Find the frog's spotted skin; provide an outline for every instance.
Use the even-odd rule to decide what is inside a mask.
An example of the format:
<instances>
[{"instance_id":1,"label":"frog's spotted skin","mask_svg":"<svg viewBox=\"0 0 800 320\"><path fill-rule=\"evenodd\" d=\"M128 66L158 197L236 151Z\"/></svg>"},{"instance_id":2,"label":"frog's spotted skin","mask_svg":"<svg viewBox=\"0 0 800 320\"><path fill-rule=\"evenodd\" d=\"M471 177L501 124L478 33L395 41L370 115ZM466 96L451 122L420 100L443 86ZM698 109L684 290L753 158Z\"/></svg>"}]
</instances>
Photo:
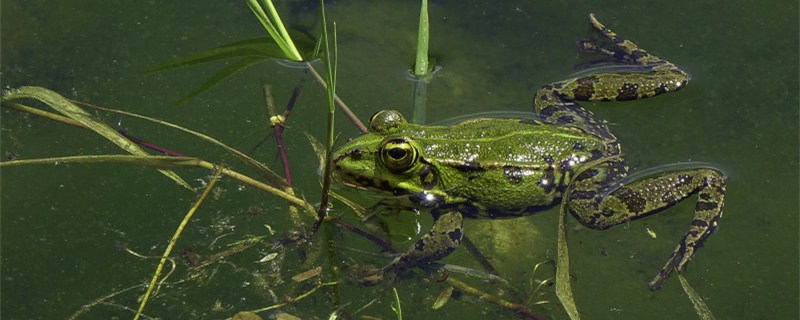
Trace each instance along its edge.
<instances>
[{"instance_id":1,"label":"frog's spotted skin","mask_svg":"<svg viewBox=\"0 0 800 320\"><path fill-rule=\"evenodd\" d=\"M590 23L602 38L579 42L579 49L607 55L627 66L612 73L597 73L548 84L537 92L533 105L539 117L530 119L477 118L446 127L409 124L398 111L388 110L379 112L371 119L369 132L349 142L333 154L335 176L348 185L388 195L376 208L429 209L434 217L434 226L415 245L382 269L387 273L399 273L409 268L441 259L454 250L462 240L463 217L503 218L527 215L559 203L567 188L571 187L566 203L574 217L587 227L600 230L656 213L693 195L697 195L694 217L686 233L663 268L650 283L651 290L657 290L673 270L683 270L700 245L716 228L722 212L725 189L724 175L718 170L710 167L674 168L628 175L628 169L621 157L621 146L604 122L579 105L576 101L606 101L640 99L680 89L688 83L688 75L673 64L648 53L632 42L621 38L590 15Z\"/></svg>"}]
</instances>

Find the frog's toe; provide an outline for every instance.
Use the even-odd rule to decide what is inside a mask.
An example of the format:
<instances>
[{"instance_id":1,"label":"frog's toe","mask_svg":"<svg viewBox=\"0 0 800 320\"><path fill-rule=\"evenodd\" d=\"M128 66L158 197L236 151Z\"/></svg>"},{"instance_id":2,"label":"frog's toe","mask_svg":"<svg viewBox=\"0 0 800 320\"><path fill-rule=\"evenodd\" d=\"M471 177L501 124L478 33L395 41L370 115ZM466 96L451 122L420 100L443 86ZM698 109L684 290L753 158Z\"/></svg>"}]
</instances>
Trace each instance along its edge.
<instances>
[{"instance_id":1,"label":"frog's toe","mask_svg":"<svg viewBox=\"0 0 800 320\"><path fill-rule=\"evenodd\" d=\"M582 39L576 42L576 48L581 52L602 52L602 46L597 43L596 41L589 39Z\"/></svg>"},{"instance_id":2,"label":"frog's toe","mask_svg":"<svg viewBox=\"0 0 800 320\"><path fill-rule=\"evenodd\" d=\"M673 256L660 271L650 282L647 287L652 291L656 291L660 289L663 285L664 281L669 277L673 270L682 271L683 268L680 266L680 262L684 258L677 255L673 255Z\"/></svg>"}]
</instances>

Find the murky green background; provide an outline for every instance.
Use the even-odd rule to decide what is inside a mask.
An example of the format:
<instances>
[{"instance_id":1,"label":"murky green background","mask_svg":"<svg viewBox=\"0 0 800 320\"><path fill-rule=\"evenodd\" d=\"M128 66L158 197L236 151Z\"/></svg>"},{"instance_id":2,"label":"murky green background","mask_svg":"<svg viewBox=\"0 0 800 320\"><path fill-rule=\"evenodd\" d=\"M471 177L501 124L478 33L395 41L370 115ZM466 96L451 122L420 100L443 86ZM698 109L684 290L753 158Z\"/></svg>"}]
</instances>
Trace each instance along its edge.
<instances>
[{"instance_id":1,"label":"murky green background","mask_svg":"<svg viewBox=\"0 0 800 320\"><path fill-rule=\"evenodd\" d=\"M431 51L444 69L429 88L430 121L487 110L528 111L531 97L539 86L568 76L579 59L573 44L588 33L586 15L592 11L609 27L654 53L684 67L693 77L688 89L655 99L617 104L586 104L600 117L608 120L622 143L630 166L639 169L681 161L711 161L729 175L725 214L719 228L691 263L685 276L719 319L798 319L798 9L796 1L764 2L739 0L725 2L671 1L615 1L570 3L561 1L434 1L430 6L432 30ZM5 89L26 85L44 86L71 98L162 118L209 134L245 151L269 133L260 84L272 83L278 104L283 105L304 73L272 63L261 64L231 79L189 104L176 106L174 102L224 65L217 64L148 75L141 70L174 57L264 33L243 1L72 1L4 1L2 7L2 84ZM156 261L136 258L118 249L123 245L146 255L159 255L195 196L148 168L119 165L64 165L2 168L0 310L4 319L64 319L95 299L149 280ZM688 202L655 216L602 232L585 229L570 221L573 284L578 305L585 319L691 319L696 317L675 276L656 294L647 290L646 283L660 268L691 219L692 204ZM412 84L405 76L414 56L418 3L414 1L339 1L328 5L329 17L337 23L340 56L338 94L364 119L379 109L390 107L409 113ZM216 267L213 278L169 286L148 306L147 315L166 319L230 317L234 312L274 304L273 298L259 287L258 260L271 250L258 247ZM206 203L177 245L206 255L226 249L224 245L254 234L267 235L265 224L284 231L287 225L284 203L271 196L226 179L220 199ZM532 265L555 255L556 209L510 223L471 221L465 230L519 290L525 290ZM0 152L22 158L119 153L115 147L86 131L3 108ZM299 192L310 200L318 199L317 161L303 133L324 138L323 93L313 81L307 81L285 133ZM438 311L429 308L444 284L411 279L397 283L406 319L516 317L511 313L466 295L451 301ZM235 165L222 151L185 134L140 121L100 113L105 120L147 140L184 153ZM362 288L344 283L339 294L345 309L357 319L366 316L393 319L390 287ZM388 260L348 249L378 250L348 232L335 232L338 261L382 264ZM130 318L141 289L119 295L82 316L87 319ZM279 3L288 24L316 31L316 2ZM332 309L326 294L319 293L285 311L305 318L326 318ZM274 168L280 167L272 140L253 154ZM340 116L337 120L340 139L355 136L356 130ZM179 170L196 187L208 173L202 170ZM445 261L477 268L462 249ZM298 272L296 252L290 250L285 261ZM565 319L553 306L535 311ZM525 294L505 291L507 300L522 301ZM181 263L172 281L187 275ZM355 222L343 205L336 212ZM545 278L551 270L544 267L536 277ZM657 232L656 240L646 234L645 227ZM226 311L211 311L217 301Z\"/></svg>"}]
</instances>

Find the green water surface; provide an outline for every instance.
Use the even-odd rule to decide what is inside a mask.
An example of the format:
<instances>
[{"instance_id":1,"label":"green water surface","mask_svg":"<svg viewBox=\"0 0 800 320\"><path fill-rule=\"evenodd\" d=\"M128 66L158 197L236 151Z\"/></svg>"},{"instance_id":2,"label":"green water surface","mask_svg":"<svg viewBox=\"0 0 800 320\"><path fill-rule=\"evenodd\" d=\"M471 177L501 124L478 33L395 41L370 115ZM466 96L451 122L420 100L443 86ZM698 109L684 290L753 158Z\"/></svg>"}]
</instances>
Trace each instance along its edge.
<instances>
[{"instance_id":1,"label":"green water surface","mask_svg":"<svg viewBox=\"0 0 800 320\"><path fill-rule=\"evenodd\" d=\"M646 100L614 104L585 104L599 117L608 120L633 170L677 162L698 161L713 163L729 176L724 216L716 233L708 239L684 274L718 319L799 319L798 189L798 2L782 1L768 5L758 1L460 1L430 2L431 53L442 68L429 88L428 119L434 121L471 113L494 110L527 111L538 86L567 77L580 60L573 44L588 34L587 13L594 12L606 25L655 54L682 66L693 76L689 86L677 93ZM285 104L304 71L268 62L247 70L183 106L173 103L225 64L221 63L159 73L143 73L147 68L175 57L265 33L243 1L9 1L2 2L0 68L3 89L31 85L48 87L66 97L161 118L208 134L242 150L249 150L270 133L261 92L263 82L271 83L279 107ZM75 165L4 167L0 172L0 311L4 319L65 319L97 298L149 281L157 261L139 259L119 249L125 246L145 255L159 255L196 196L148 168L122 165ZM582 228L574 221L569 222L573 290L584 319L692 319L697 317L675 276L654 294L645 285L663 264L691 220L693 205L690 200L658 215L601 232ZM329 19L336 21L339 54L338 93L364 121L377 110L392 107L410 115L412 84L406 73L413 62L419 5L416 1L336 1L327 6ZM226 318L241 310L255 309L277 303L262 282L268 272L258 261L273 250L261 245L210 268L206 278L167 285L150 304L145 314L163 319ZM185 279L187 271L178 254L187 247L204 256L225 250L225 245L252 235L270 235L265 224L280 232L289 226L285 203L272 196L228 179L221 183L219 196L203 205L177 245L178 269L170 281ZM510 223L469 221L465 231L516 289L500 289L472 278L472 284L516 302L524 301L532 265L555 256L556 209ZM122 153L115 146L84 130L3 108L0 112L0 153L26 159L56 156ZM312 203L319 198L317 160L304 134L324 139L324 92L308 78L285 130L286 141L298 192ZM518 318L513 313L468 295L459 295L437 311L430 307L447 284L414 277L396 282L405 319L449 319ZM223 151L187 135L142 121L99 113L105 121L167 148L245 169ZM355 320L370 317L393 320L391 285L364 288L345 281L336 293L344 308ZM384 264L388 259L376 254L380 250L350 232L338 230L333 235L337 268L356 263ZM140 287L94 306L82 319L131 318L143 291ZM277 2L288 25L317 32L317 1ZM305 319L327 318L332 310L333 291L325 290L282 310ZM389 218L398 232L398 247L409 246L415 233L413 217ZM275 170L281 167L272 138L252 154ZM286 252L287 278L302 271L301 252L293 248ZM195 187L207 179L208 171L184 169L177 171ZM342 115L336 115L340 141L358 133ZM479 268L462 248L444 262ZM286 283L272 288L277 298L313 288L309 280L290 292ZM556 320L567 318L555 304L531 308ZM358 225L347 207L337 202L333 212ZM551 276L552 268L541 268L535 278ZM324 241L322 232L309 239L317 246ZM553 288L545 288L543 299L554 300Z\"/></svg>"}]
</instances>

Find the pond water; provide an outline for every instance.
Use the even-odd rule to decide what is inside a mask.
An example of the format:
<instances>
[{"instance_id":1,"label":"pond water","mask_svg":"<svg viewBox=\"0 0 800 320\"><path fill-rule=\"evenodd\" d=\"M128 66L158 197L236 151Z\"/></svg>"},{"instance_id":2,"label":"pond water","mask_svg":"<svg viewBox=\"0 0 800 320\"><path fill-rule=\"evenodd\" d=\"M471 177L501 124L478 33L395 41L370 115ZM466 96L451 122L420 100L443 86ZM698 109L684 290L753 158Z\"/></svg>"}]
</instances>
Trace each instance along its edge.
<instances>
[{"instance_id":1,"label":"pond water","mask_svg":"<svg viewBox=\"0 0 800 320\"><path fill-rule=\"evenodd\" d=\"M588 34L587 13L594 12L610 29L686 69L693 77L686 90L652 99L613 104L585 104L599 117L606 120L622 143L628 164L635 170L685 161L709 162L725 171L729 179L723 220L683 274L719 319L795 319L799 318L798 153L798 2L769 5L754 1L702 2L681 0L656 2L606 1L602 2L524 1L481 2L437 1L430 4L431 54L442 68L429 87L429 122L482 111L528 111L537 87L567 77L581 60L573 44ZM144 69L183 55L265 33L244 2L85 1L8 1L2 3L2 87L43 86L70 98L151 116L200 131L247 152L267 136L268 140L251 154L274 169L281 167L266 116L261 85L271 83L277 105L284 106L305 72L270 62L246 70L185 105L174 103L226 64L218 63L157 73L144 73ZM131 318L158 260L136 258L120 248L127 248L147 256L160 256L177 226L197 196L149 168L127 165L71 164L0 168L0 289L0 311L5 319L69 318L87 304L92 306L78 318ZM313 282L271 284L268 263L257 262L276 249L261 244L204 269L203 275L191 279L179 254L186 249L205 257L224 251L228 244L256 235L275 240L291 227L286 204L276 197L226 178L189 224L176 247L177 269L144 314L161 318L230 318L236 311L261 308L314 288ZM676 277L671 277L659 292L649 292L647 282L660 268L691 220L692 200L655 215L601 232L588 230L569 218L570 269L576 303L585 319L691 319L697 316ZM338 33L338 94L364 121L377 110L395 108L409 115L413 83L406 78L414 59L419 4L414 1L335 1L326 7ZM366 289L346 280L334 291L330 286L281 311L304 318L327 318L336 298L353 318L396 319L391 307L396 286L406 319L513 318L513 313L464 293L435 311L430 307L447 285L418 276ZM554 258L558 209L528 217L501 221L468 221L464 231L512 284L511 289L460 276L471 284L515 302L525 301L534 264ZM19 159L122 153L114 146L90 132L2 107L1 154ZM305 134L324 140L325 92L309 77L287 123L286 142L298 193L313 204L319 197L318 161ZM389 260L373 245L343 228L311 236L311 251L290 244L284 259L285 278L322 264L326 280L332 264L344 275L347 264L383 264ZM96 113L102 119L150 142L257 176L220 149L191 136L151 123L107 113ZM316 32L318 2L293 1L278 4L288 25ZM410 246L417 224L430 225L429 216L388 218L397 247ZM315 265L299 262L330 239L335 259L318 258ZM181 169L176 171L197 188L208 180L209 170ZM444 261L472 268L480 268L462 247ZM340 142L359 132L341 114L336 119ZM556 304L531 307L533 311L559 320L568 318ZM336 201L333 212L353 224L360 225L346 205ZM366 207L375 201L339 187L340 191ZM552 287L545 287L535 299L555 301ZM553 274L545 265L532 276L541 280ZM95 300L130 287L136 287L94 305ZM276 316L272 310L261 314L265 319Z\"/></svg>"}]
</instances>

